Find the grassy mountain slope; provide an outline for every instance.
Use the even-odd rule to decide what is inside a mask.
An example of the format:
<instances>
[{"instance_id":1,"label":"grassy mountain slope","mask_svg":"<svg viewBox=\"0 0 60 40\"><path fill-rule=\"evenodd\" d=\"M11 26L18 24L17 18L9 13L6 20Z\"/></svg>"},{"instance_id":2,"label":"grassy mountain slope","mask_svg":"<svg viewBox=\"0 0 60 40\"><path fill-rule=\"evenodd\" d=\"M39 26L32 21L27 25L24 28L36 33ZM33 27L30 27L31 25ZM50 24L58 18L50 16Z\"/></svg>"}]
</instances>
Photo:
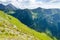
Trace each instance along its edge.
<instances>
[{"instance_id":1,"label":"grassy mountain slope","mask_svg":"<svg viewBox=\"0 0 60 40\"><path fill-rule=\"evenodd\" d=\"M44 33L40 33L33 30L29 28L25 25L15 18L9 15L3 13L5 12L1 11L0 12L0 40L6 40L4 39L9 40L53 40L53 39L49 37L49 36Z\"/></svg>"}]
</instances>

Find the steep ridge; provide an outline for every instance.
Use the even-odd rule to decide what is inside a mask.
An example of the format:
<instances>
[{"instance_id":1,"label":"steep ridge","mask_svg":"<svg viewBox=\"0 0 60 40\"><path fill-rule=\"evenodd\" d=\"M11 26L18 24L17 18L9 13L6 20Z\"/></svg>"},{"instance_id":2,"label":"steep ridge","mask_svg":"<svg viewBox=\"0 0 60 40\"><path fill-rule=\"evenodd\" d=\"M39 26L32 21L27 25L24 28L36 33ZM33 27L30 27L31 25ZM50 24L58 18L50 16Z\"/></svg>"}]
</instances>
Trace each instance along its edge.
<instances>
[{"instance_id":1,"label":"steep ridge","mask_svg":"<svg viewBox=\"0 0 60 40\"><path fill-rule=\"evenodd\" d=\"M54 38L54 39L49 37L49 36L44 33L40 33L33 30L28 27L15 18L9 15L3 13L5 12L1 11L0 12L0 40L56 40L56 38Z\"/></svg>"}]
</instances>

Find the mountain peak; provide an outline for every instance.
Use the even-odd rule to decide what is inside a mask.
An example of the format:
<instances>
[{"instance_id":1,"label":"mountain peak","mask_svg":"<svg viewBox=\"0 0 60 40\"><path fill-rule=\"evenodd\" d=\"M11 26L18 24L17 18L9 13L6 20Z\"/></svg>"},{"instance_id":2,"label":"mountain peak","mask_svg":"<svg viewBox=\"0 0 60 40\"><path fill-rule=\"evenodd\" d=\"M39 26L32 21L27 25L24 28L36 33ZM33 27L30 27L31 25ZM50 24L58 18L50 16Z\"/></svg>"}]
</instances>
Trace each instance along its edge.
<instances>
[{"instance_id":1,"label":"mountain peak","mask_svg":"<svg viewBox=\"0 0 60 40\"><path fill-rule=\"evenodd\" d=\"M13 10L17 10L17 8L11 4L7 4L9 5L6 5L6 9Z\"/></svg>"}]
</instances>

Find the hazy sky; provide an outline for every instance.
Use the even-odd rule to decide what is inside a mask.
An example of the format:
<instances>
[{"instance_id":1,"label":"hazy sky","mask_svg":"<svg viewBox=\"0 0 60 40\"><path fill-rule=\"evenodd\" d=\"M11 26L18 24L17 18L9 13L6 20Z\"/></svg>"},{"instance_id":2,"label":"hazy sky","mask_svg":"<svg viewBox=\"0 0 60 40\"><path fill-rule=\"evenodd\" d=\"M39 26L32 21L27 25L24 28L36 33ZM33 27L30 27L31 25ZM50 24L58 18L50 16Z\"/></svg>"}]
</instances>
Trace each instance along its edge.
<instances>
[{"instance_id":1,"label":"hazy sky","mask_svg":"<svg viewBox=\"0 0 60 40\"><path fill-rule=\"evenodd\" d=\"M46 9L51 8L60 8L60 0L0 0L0 4L1 3L5 5L11 4L18 8L22 8L23 9L27 8L32 9L39 7L46 8Z\"/></svg>"}]
</instances>

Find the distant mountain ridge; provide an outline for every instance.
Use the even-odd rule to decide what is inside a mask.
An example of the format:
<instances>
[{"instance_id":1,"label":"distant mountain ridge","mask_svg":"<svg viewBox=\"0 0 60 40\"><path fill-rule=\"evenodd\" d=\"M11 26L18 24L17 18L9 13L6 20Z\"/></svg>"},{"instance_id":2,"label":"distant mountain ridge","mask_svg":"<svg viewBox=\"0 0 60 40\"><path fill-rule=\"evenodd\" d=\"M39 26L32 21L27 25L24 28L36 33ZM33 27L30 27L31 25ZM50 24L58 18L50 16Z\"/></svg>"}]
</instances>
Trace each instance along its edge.
<instances>
[{"instance_id":1,"label":"distant mountain ridge","mask_svg":"<svg viewBox=\"0 0 60 40\"><path fill-rule=\"evenodd\" d=\"M0 4L0 10L5 10L3 11L12 10L17 10L17 8L11 4L6 5L6 6L2 4Z\"/></svg>"}]
</instances>

